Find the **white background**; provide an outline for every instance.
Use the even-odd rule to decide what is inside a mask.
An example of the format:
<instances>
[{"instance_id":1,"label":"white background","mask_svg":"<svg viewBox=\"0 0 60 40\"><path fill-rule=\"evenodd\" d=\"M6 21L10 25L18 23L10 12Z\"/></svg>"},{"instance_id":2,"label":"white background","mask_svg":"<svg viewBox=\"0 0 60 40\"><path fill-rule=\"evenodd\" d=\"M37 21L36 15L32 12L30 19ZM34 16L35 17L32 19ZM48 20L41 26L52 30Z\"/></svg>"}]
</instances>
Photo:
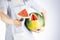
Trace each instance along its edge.
<instances>
[{"instance_id":1,"label":"white background","mask_svg":"<svg viewBox=\"0 0 60 40\"><path fill-rule=\"evenodd\" d=\"M45 30L43 32L37 33L33 33L36 40L60 40L59 37L60 39L60 20L59 22L60 18L60 12L59 14L60 8L59 9L60 6L58 5L60 5L60 4L59 4L60 0L41 0L41 2L43 6L43 8L44 6L47 11L47 15L46 19L47 17L46 22ZM0 40L5 40L5 34L6 28L5 25L6 27L5 23L3 23L0 19Z\"/></svg>"}]
</instances>

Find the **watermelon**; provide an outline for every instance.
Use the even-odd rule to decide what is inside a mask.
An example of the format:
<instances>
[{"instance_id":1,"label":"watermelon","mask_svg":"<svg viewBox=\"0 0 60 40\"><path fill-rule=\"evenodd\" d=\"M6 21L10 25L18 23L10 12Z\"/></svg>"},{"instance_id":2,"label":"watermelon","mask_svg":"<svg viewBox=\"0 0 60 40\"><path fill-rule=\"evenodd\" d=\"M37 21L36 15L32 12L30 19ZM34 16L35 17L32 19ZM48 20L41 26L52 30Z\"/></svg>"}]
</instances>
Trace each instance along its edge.
<instances>
[{"instance_id":1,"label":"watermelon","mask_svg":"<svg viewBox=\"0 0 60 40\"><path fill-rule=\"evenodd\" d=\"M31 19L32 20L37 20L37 16L34 14L32 14Z\"/></svg>"},{"instance_id":2,"label":"watermelon","mask_svg":"<svg viewBox=\"0 0 60 40\"><path fill-rule=\"evenodd\" d=\"M28 13L26 9L24 9L18 13L19 16L24 17L28 17Z\"/></svg>"},{"instance_id":3,"label":"watermelon","mask_svg":"<svg viewBox=\"0 0 60 40\"><path fill-rule=\"evenodd\" d=\"M28 30L35 32L40 31L40 29L44 27L45 25L45 23L44 16L39 13L35 12L33 12L28 15L32 17L30 18L26 18L25 21L25 25Z\"/></svg>"}]
</instances>

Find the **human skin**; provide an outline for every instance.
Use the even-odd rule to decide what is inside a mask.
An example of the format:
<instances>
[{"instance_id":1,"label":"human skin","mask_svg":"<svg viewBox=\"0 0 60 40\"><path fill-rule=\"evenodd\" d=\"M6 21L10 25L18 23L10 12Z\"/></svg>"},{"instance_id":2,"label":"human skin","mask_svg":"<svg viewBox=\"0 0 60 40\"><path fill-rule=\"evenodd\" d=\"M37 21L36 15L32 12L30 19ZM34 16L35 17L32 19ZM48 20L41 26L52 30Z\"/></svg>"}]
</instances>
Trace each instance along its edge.
<instances>
[{"instance_id":1,"label":"human skin","mask_svg":"<svg viewBox=\"0 0 60 40\"><path fill-rule=\"evenodd\" d=\"M0 17L2 21L8 24L15 25L17 27L21 26L22 24L22 22L18 20L14 19L11 18L2 11L0 11Z\"/></svg>"}]
</instances>

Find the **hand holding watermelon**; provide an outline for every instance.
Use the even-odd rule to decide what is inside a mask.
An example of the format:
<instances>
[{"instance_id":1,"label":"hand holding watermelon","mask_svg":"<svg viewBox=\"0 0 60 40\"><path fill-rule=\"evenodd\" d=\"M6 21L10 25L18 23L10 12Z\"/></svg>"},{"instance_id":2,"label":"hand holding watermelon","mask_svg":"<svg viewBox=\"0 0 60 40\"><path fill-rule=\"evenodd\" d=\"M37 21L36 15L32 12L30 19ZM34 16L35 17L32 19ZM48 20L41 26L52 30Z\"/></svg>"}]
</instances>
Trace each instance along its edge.
<instances>
[{"instance_id":1,"label":"hand holding watermelon","mask_svg":"<svg viewBox=\"0 0 60 40\"><path fill-rule=\"evenodd\" d=\"M17 19L15 20L13 20L13 26L14 24L17 28L18 27L22 26L22 22Z\"/></svg>"},{"instance_id":2,"label":"hand holding watermelon","mask_svg":"<svg viewBox=\"0 0 60 40\"><path fill-rule=\"evenodd\" d=\"M29 15L26 9L23 9L22 11L18 13L18 16L21 18L25 19L25 23L24 23L27 29L34 32L39 32L43 27L44 29L45 23L44 13L43 12L39 13L35 12L31 12Z\"/></svg>"}]
</instances>

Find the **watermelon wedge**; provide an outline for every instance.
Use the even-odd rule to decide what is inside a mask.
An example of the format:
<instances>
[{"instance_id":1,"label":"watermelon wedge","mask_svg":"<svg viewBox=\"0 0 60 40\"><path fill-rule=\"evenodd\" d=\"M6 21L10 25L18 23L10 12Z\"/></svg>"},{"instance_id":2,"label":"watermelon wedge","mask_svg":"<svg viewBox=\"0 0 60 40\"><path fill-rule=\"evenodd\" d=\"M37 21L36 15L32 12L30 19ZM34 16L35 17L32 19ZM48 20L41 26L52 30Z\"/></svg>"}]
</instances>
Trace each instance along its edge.
<instances>
[{"instance_id":1,"label":"watermelon wedge","mask_svg":"<svg viewBox=\"0 0 60 40\"><path fill-rule=\"evenodd\" d=\"M26 9L24 9L18 13L19 16L24 17L28 17L28 11L27 13Z\"/></svg>"},{"instance_id":2,"label":"watermelon wedge","mask_svg":"<svg viewBox=\"0 0 60 40\"><path fill-rule=\"evenodd\" d=\"M32 14L31 19L32 20L37 20L37 16L34 14Z\"/></svg>"}]
</instances>

